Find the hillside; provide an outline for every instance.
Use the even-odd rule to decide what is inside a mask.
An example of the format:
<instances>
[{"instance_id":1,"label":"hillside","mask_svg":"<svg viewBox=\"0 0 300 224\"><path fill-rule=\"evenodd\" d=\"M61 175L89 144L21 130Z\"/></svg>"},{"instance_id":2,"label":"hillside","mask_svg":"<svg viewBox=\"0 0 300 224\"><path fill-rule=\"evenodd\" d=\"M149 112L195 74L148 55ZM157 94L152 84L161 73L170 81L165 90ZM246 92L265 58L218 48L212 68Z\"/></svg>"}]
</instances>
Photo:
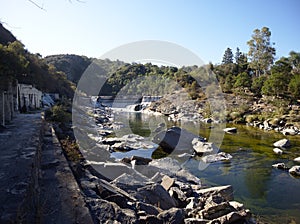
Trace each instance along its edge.
<instances>
[{"instance_id":1,"label":"hillside","mask_svg":"<svg viewBox=\"0 0 300 224\"><path fill-rule=\"evenodd\" d=\"M60 54L58 55L50 55L45 57L44 59L46 63L50 65L54 65L57 70L62 72L66 74L67 75L67 79L71 81L76 84L77 84L82 75L90 64L96 59L85 57L87 56L82 56L71 54ZM107 59L103 60L97 59L98 70L99 69L101 73L110 74L114 72L117 68L121 67L124 63L120 61L111 61Z\"/></svg>"},{"instance_id":2,"label":"hillside","mask_svg":"<svg viewBox=\"0 0 300 224\"><path fill-rule=\"evenodd\" d=\"M33 54L29 52L21 42L16 39L12 33L3 27L0 22L0 78L0 90L6 90L9 83L17 79L19 83L30 84L34 86L43 92L47 92L58 93L62 96L70 98L73 96L75 85L68 80L65 73L57 71L54 66L50 66L41 58L39 54Z\"/></svg>"},{"instance_id":3,"label":"hillside","mask_svg":"<svg viewBox=\"0 0 300 224\"><path fill-rule=\"evenodd\" d=\"M10 42L13 42L17 40L12 33L5 28L4 28L2 24L0 22L0 44L5 45L6 45Z\"/></svg>"}]
</instances>

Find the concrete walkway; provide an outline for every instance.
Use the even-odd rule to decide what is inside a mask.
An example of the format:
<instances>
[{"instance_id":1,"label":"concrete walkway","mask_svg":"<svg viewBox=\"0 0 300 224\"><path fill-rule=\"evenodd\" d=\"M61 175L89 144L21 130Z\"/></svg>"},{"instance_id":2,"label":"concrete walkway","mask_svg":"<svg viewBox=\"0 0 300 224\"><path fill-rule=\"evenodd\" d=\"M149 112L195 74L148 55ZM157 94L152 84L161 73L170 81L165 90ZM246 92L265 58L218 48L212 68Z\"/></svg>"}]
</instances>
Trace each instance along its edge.
<instances>
[{"instance_id":1,"label":"concrete walkway","mask_svg":"<svg viewBox=\"0 0 300 224\"><path fill-rule=\"evenodd\" d=\"M93 223L78 186L63 154L59 144L55 136L52 132L51 126L42 120L40 112L33 114L19 114L5 129L0 131L0 223Z\"/></svg>"}]
</instances>

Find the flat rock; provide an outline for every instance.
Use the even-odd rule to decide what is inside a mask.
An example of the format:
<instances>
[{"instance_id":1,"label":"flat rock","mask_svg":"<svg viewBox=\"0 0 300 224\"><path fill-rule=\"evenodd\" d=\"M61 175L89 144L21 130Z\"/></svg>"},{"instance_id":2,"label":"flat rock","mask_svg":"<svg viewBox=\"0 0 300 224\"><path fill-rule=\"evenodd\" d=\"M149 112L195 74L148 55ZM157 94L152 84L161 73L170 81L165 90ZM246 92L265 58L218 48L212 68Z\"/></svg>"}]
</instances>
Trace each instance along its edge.
<instances>
[{"instance_id":1,"label":"flat rock","mask_svg":"<svg viewBox=\"0 0 300 224\"><path fill-rule=\"evenodd\" d=\"M274 168L281 169L285 170L289 168L283 163L276 163L278 164L273 164L272 167Z\"/></svg>"},{"instance_id":2,"label":"flat rock","mask_svg":"<svg viewBox=\"0 0 300 224\"><path fill-rule=\"evenodd\" d=\"M221 161L227 161L231 159L233 157L229 154L224 152L220 152L220 153L208 155L201 158L205 163L211 163Z\"/></svg>"},{"instance_id":3,"label":"flat rock","mask_svg":"<svg viewBox=\"0 0 300 224\"><path fill-rule=\"evenodd\" d=\"M231 185L224 185L226 186L221 186L208 188L202 189L196 191L200 196L207 197L210 195L217 194L219 194L224 198L229 201L232 201L233 199L233 189Z\"/></svg>"},{"instance_id":4,"label":"flat rock","mask_svg":"<svg viewBox=\"0 0 300 224\"><path fill-rule=\"evenodd\" d=\"M170 176L165 175L162 179L161 185L162 185L164 189L168 191L172 186L173 185L175 181L174 178L168 177Z\"/></svg>"}]
</instances>

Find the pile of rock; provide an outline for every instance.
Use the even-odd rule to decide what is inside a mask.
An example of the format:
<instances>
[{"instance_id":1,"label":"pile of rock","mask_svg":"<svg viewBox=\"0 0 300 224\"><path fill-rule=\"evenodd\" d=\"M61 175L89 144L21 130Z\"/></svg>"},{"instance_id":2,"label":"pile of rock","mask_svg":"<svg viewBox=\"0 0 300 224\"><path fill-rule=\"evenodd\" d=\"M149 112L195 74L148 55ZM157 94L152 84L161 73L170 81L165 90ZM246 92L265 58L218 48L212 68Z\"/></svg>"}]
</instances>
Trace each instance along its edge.
<instances>
[{"instance_id":1,"label":"pile of rock","mask_svg":"<svg viewBox=\"0 0 300 224\"><path fill-rule=\"evenodd\" d=\"M288 123L283 119L278 118L274 118L272 119L268 119L264 121L261 121L255 120L247 124L250 126L257 127L263 130L265 130L269 131L273 130L277 132L281 132L284 135L299 135L300 133L300 132L299 128L290 123Z\"/></svg>"},{"instance_id":2,"label":"pile of rock","mask_svg":"<svg viewBox=\"0 0 300 224\"><path fill-rule=\"evenodd\" d=\"M241 203L234 201L233 194L233 190L230 185L217 187L203 188L199 179L178 166L176 162L169 158L151 162L144 161L148 168L157 171L151 178L149 178L139 173L133 174L124 173L113 180L105 180L90 173L91 167L87 167L84 174L79 181L86 196L87 203L97 223L117 222L128 223L230 223L256 223L252 220L250 211L244 208ZM166 170L168 174L165 174ZM139 160L139 158L134 159Z\"/></svg>"}]
</instances>

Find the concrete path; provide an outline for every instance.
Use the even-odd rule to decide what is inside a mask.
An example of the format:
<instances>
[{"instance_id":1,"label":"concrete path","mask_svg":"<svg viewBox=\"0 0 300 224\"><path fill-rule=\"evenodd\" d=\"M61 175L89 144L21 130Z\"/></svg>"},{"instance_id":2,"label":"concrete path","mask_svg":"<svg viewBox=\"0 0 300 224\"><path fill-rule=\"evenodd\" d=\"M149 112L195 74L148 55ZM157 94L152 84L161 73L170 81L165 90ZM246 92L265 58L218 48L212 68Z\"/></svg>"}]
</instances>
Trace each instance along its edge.
<instances>
[{"instance_id":1,"label":"concrete path","mask_svg":"<svg viewBox=\"0 0 300 224\"><path fill-rule=\"evenodd\" d=\"M38 164L38 157L37 155L41 147L41 133L42 121L40 113L34 114L21 114L14 118L11 124L6 126L6 128L0 132L0 213L0 223L20 223L26 219L33 219L32 215L28 216L29 212L37 210L34 207L35 202L27 203L31 193L29 191L35 188L35 181L32 179L34 170L37 170Z\"/></svg>"},{"instance_id":2,"label":"concrete path","mask_svg":"<svg viewBox=\"0 0 300 224\"><path fill-rule=\"evenodd\" d=\"M52 132L51 126L42 120L40 112L33 114L19 114L5 129L0 131L0 223L92 223L92 219L87 208L78 186L63 154L60 146L56 137Z\"/></svg>"}]
</instances>

